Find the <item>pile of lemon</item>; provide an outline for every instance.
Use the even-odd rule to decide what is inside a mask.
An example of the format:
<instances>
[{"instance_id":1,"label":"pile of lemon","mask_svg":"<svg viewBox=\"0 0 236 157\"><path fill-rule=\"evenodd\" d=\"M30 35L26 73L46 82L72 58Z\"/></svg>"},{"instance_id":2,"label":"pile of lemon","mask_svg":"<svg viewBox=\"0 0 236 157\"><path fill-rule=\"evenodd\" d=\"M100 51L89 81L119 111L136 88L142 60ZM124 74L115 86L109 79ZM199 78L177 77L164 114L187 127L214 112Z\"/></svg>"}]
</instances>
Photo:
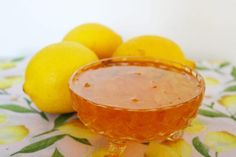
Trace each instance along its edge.
<instances>
[{"instance_id":1,"label":"pile of lemon","mask_svg":"<svg viewBox=\"0 0 236 157\"><path fill-rule=\"evenodd\" d=\"M178 45L172 41L166 38L158 36L141 36L135 37L123 43L121 36L109 28L100 24L90 23L78 26L65 35L64 39L61 42L49 45L37 52L28 64L25 74L24 92L29 95L29 96L40 110L51 113L64 113L73 112L72 105L71 107L72 102L69 91L68 81L73 72L81 66L97 60L104 58L120 56L139 56L152 57L158 59L163 59L177 62L194 68L194 62L187 59Z\"/></svg>"}]
</instances>

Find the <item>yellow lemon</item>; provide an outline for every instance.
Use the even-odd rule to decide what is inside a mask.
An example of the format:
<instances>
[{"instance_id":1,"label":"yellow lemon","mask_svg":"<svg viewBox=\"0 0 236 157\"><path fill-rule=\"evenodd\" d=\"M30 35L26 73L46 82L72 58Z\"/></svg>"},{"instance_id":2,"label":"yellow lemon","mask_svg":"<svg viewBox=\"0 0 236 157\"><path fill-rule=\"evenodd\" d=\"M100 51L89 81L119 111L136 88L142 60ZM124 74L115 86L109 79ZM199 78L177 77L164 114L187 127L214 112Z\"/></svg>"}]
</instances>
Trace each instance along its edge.
<instances>
[{"instance_id":1,"label":"yellow lemon","mask_svg":"<svg viewBox=\"0 0 236 157\"><path fill-rule=\"evenodd\" d=\"M79 26L73 29L64 37L63 41L71 41L78 42L84 45L95 52L98 56L100 58L104 58L111 57L113 53L122 42L122 38L115 32L109 28L103 25L95 23L87 23Z\"/></svg>"},{"instance_id":2,"label":"yellow lemon","mask_svg":"<svg viewBox=\"0 0 236 157\"><path fill-rule=\"evenodd\" d=\"M151 57L157 59L169 60L172 61L180 63L191 67L195 67L195 63L192 61L185 58L184 54L178 45L172 41L166 38L158 36L140 36L131 39L125 42L114 52L113 57L122 56L138 56Z\"/></svg>"},{"instance_id":3,"label":"yellow lemon","mask_svg":"<svg viewBox=\"0 0 236 157\"><path fill-rule=\"evenodd\" d=\"M68 82L69 78L76 69L85 64L89 63L98 59L95 53L90 50L84 46L78 43L72 42L63 42L59 43L53 44L39 51L31 60L28 65L26 69L25 76L24 90L31 98L38 108L45 112L54 113L65 113L72 112L73 110L71 105L72 103L69 91Z\"/></svg>"}]
</instances>

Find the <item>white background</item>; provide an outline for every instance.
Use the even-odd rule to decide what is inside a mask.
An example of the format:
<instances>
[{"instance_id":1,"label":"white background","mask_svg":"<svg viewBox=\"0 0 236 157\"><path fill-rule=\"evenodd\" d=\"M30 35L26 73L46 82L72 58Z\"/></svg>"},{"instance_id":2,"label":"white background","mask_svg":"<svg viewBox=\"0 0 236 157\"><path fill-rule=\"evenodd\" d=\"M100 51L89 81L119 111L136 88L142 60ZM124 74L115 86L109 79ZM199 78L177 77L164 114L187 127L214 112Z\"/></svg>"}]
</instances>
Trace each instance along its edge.
<instances>
[{"instance_id":1,"label":"white background","mask_svg":"<svg viewBox=\"0 0 236 157\"><path fill-rule=\"evenodd\" d=\"M165 36L177 42L189 57L195 59L227 59L236 62L236 0L119 0L115 1L111 0L23 0L0 0L0 57L8 57L26 54L31 54L48 44L60 41L66 32L77 25L87 22L98 22L107 25L122 35L125 40L134 36L144 34L153 34Z\"/></svg>"}]
</instances>

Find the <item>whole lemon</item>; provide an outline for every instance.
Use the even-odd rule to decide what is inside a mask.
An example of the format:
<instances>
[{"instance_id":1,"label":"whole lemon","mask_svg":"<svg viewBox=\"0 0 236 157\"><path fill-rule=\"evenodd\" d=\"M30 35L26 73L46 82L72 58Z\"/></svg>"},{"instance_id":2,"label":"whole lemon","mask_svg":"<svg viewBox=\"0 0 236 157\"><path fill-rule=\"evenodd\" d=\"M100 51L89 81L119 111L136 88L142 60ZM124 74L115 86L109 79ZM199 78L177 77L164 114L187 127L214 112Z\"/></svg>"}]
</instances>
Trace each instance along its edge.
<instances>
[{"instance_id":1,"label":"whole lemon","mask_svg":"<svg viewBox=\"0 0 236 157\"><path fill-rule=\"evenodd\" d=\"M95 52L99 58L104 58L111 57L113 53L122 42L122 38L115 32L109 28L103 25L95 23L88 23L78 26L73 29L64 37L63 41L73 41L78 42L84 45Z\"/></svg>"},{"instance_id":2,"label":"whole lemon","mask_svg":"<svg viewBox=\"0 0 236 157\"><path fill-rule=\"evenodd\" d=\"M96 54L84 46L78 43L72 42L63 42L54 44L48 46L39 51L30 61L27 66L25 74L25 81L23 86L25 94L28 94L33 101L39 109L45 112L54 113L66 113L74 111L71 106L72 102L69 91L68 81L73 72L82 65L98 60Z\"/></svg>"},{"instance_id":3,"label":"whole lemon","mask_svg":"<svg viewBox=\"0 0 236 157\"><path fill-rule=\"evenodd\" d=\"M139 56L150 57L158 59L168 60L180 63L191 67L195 67L195 65L192 61L185 58L184 54L178 45L172 41L166 38L158 36L139 36L134 38L133 38L124 43L114 52L113 57L122 56Z\"/></svg>"}]
</instances>

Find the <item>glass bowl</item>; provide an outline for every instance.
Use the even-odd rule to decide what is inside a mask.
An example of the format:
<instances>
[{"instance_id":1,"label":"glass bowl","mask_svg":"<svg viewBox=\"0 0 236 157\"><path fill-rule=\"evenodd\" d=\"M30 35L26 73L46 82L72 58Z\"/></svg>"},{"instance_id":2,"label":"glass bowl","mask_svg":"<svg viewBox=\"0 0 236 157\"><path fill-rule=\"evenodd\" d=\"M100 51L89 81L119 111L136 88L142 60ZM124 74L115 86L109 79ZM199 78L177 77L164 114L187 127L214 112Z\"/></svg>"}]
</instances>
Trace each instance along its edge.
<instances>
[{"instance_id":1,"label":"glass bowl","mask_svg":"<svg viewBox=\"0 0 236 157\"><path fill-rule=\"evenodd\" d=\"M103 135L109 139L110 145L107 157L118 157L122 154L126 147L126 142L128 141L147 142L153 140L157 140L161 142L165 140L175 140L181 137L185 128L190 124L192 119L197 115L198 109L204 96L205 86L204 81L200 74L188 67L174 62L141 57L121 57L119 58L110 58L97 61L79 68L71 77L69 83L69 87L72 95L73 107L83 124L96 133ZM80 79L80 75L89 70L94 69L99 66L113 66L125 63L131 63L157 64L161 67L171 67L184 74L189 74L195 78L198 82L200 91L198 95L184 102L159 107L150 109L132 109L119 107L115 107L105 104L99 104L85 98L77 92L78 85L77 81Z\"/></svg>"}]
</instances>

